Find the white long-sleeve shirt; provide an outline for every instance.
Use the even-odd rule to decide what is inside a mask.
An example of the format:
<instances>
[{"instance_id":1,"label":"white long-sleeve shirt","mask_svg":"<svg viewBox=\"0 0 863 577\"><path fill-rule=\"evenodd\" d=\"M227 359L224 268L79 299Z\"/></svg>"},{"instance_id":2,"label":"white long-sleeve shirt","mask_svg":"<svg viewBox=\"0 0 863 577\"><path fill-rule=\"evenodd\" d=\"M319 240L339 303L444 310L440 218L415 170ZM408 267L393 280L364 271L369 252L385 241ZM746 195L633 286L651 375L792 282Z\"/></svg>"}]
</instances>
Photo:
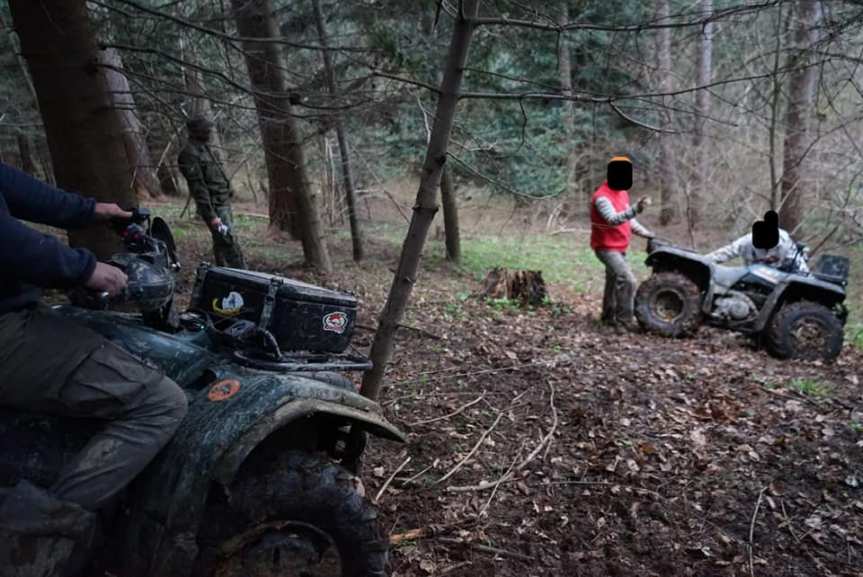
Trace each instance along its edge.
<instances>
[{"instance_id":1,"label":"white long-sleeve shirt","mask_svg":"<svg viewBox=\"0 0 863 577\"><path fill-rule=\"evenodd\" d=\"M651 238L653 235L649 230L638 222L635 217L637 213L635 207L629 206L625 211L617 212L609 199L603 196L596 197L595 205L601 217L610 225L616 226L629 221L632 232L640 237Z\"/></svg>"},{"instance_id":2,"label":"white long-sleeve shirt","mask_svg":"<svg viewBox=\"0 0 863 577\"><path fill-rule=\"evenodd\" d=\"M733 242L708 254L707 257L717 264L725 262L739 256L747 266L753 263L765 264L779 268L790 265L793 259L793 270L801 272L810 272L802 254L798 254L796 243L791 238L788 232L783 229L779 229L779 242L775 247L768 249L761 249L754 247L751 233L742 236Z\"/></svg>"}]
</instances>

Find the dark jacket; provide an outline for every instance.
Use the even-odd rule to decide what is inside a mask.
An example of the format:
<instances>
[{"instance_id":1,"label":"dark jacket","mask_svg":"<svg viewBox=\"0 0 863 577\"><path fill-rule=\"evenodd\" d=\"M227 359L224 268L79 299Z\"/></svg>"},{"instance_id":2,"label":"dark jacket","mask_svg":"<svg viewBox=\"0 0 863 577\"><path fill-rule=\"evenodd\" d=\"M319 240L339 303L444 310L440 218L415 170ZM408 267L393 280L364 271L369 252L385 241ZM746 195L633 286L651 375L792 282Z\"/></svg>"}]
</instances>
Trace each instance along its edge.
<instances>
[{"instance_id":1,"label":"dark jacket","mask_svg":"<svg viewBox=\"0 0 863 577\"><path fill-rule=\"evenodd\" d=\"M84 226L92 222L95 206L95 200L68 193L41 182L7 165L0 163L0 315L38 302L40 294L39 288L66 288L82 284L88 280L96 265L96 258L89 250L70 248L55 236L41 233L23 224L19 219L66 229Z\"/></svg>"},{"instance_id":2,"label":"dark jacket","mask_svg":"<svg viewBox=\"0 0 863 577\"><path fill-rule=\"evenodd\" d=\"M233 195L229 181L218 159L207 144L190 140L178 156L178 164L181 172L187 181L189 190L196 203L198 213L208 225L213 219L219 216L219 209L228 206Z\"/></svg>"}]
</instances>

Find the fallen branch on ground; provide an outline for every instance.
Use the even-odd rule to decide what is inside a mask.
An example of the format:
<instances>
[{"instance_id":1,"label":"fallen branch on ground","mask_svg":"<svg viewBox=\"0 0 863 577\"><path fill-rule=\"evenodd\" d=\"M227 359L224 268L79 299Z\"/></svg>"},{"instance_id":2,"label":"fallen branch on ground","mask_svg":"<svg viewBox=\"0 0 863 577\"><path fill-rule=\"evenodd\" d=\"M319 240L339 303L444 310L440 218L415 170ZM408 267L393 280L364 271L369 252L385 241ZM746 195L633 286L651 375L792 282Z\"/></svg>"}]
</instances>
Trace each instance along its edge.
<instances>
[{"instance_id":1,"label":"fallen branch on ground","mask_svg":"<svg viewBox=\"0 0 863 577\"><path fill-rule=\"evenodd\" d=\"M447 487L447 491L452 492L478 491L496 488L500 484L510 481L516 473L520 471L534 459L552 439L559 422L556 408L554 404L554 386L549 382L550 394L550 406L552 413L552 425L548 433L542 438L540 442L534 449L516 468L509 471L496 481L490 482L482 482L476 485L468 486L453 486Z\"/></svg>"},{"instance_id":2,"label":"fallen branch on ground","mask_svg":"<svg viewBox=\"0 0 863 577\"><path fill-rule=\"evenodd\" d=\"M451 418L461 413L468 408L478 403L484 399L487 393L483 392L478 398L462 406L456 410L446 415L428 419L421 420L406 424L406 426L411 427L428 424Z\"/></svg>"},{"instance_id":3,"label":"fallen branch on ground","mask_svg":"<svg viewBox=\"0 0 863 577\"><path fill-rule=\"evenodd\" d=\"M418 333L434 340L444 340L441 336L430 332L424 329L408 325L402 324L398 324L397 328L410 330ZM355 328L362 330L373 332L377 330L375 327L371 327L367 325L355 324Z\"/></svg>"},{"instance_id":4,"label":"fallen branch on ground","mask_svg":"<svg viewBox=\"0 0 863 577\"><path fill-rule=\"evenodd\" d=\"M482 444L498 424L503 416L503 412L499 412L497 417L491 427L485 431L478 441L468 454L452 469L441 478L434 483L436 484L440 484L451 476L460 469L463 465L467 463L472 456L476 453Z\"/></svg>"},{"instance_id":5,"label":"fallen branch on ground","mask_svg":"<svg viewBox=\"0 0 863 577\"><path fill-rule=\"evenodd\" d=\"M438 541L445 543L461 545L483 552L490 553L497 555L528 561L535 561L535 558L530 556L515 552L479 544L467 542L453 538L439 538Z\"/></svg>"},{"instance_id":6,"label":"fallen branch on ground","mask_svg":"<svg viewBox=\"0 0 863 577\"><path fill-rule=\"evenodd\" d=\"M408 456L402 464L396 469L394 471L386 481L377 494L373 500L373 503L377 504L379 500L391 483L397 474L411 461L412 457Z\"/></svg>"},{"instance_id":7,"label":"fallen branch on ground","mask_svg":"<svg viewBox=\"0 0 863 577\"><path fill-rule=\"evenodd\" d=\"M754 577L753 545L754 531L757 517L764 494L768 487L766 486L760 490L751 520L748 545L748 555L750 576Z\"/></svg>"}]
</instances>

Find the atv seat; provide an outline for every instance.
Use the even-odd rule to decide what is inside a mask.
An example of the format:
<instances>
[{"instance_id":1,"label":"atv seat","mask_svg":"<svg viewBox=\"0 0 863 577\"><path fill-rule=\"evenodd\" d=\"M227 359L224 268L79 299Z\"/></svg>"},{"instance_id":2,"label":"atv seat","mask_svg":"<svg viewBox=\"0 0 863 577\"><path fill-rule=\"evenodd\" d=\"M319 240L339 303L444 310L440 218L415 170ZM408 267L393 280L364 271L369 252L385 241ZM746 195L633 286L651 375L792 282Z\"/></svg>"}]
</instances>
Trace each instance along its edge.
<instances>
[{"instance_id":1,"label":"atv seat","mask_svg":"<svg viewBox=\"0 0 863 577\"><path fill-rule=\"evenodd\" d=\"M850 263L847 257L832 255L822 255L812 271L813 276L821 280L842 286L846 286L849 274Z\"/></svg>"},{"instance_id":2,"label":"atv seat","mask_svg":"<svg viewBox=\"0 0 863 577\"><path fill-rule=\"evenodd\" d=\"M729 288L736 284L739 280L745 276L749 270L749 268L745 266L730 266L716 265L714 268L713 279L715 283L725 288Z\"/></svg>"}]
</instances>

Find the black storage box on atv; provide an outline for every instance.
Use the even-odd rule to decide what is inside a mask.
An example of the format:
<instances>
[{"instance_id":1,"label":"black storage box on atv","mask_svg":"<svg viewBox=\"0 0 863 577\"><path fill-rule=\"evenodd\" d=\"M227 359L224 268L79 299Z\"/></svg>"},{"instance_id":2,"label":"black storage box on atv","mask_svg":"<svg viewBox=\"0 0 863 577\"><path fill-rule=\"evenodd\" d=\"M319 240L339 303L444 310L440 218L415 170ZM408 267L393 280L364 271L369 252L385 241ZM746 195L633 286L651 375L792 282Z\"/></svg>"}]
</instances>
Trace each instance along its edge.
<instances>
[{"instance_id":1,"label":"black storage box on atv","mask_svg":"<svg viewBox=\"0 0 863 577\"><path fill-rule=\"evenodd\" d=\"M341 353L349 346L355 322L357 301L352 295L269 274L229 268L202 265L198 270L190 307L221 317L251 321L272 333L282 351L306 351L316 353Z\"/></svg>"}]
</instances>

